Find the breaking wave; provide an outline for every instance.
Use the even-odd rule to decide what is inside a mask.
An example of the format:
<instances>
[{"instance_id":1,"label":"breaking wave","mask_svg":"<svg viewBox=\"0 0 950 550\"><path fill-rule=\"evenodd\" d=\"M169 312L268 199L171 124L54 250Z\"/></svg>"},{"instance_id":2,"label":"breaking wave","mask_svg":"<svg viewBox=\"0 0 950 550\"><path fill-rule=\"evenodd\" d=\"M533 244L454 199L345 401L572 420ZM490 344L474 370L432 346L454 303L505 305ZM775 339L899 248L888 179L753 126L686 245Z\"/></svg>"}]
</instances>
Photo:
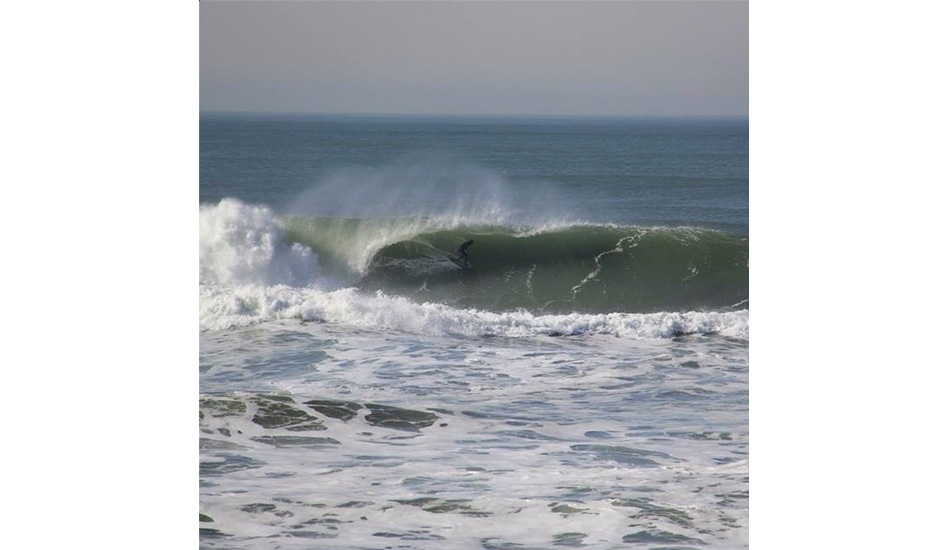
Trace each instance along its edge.
<instances>
[{"instance_id":1,"label":"breaking wave","mask_svg":"<svg viewBox=\"0 0 950 550\"><path fill-rule=\"evenodd\" d=\"M200 328L214 330L285 318L376 327L429 334L480 336L510 336L602 334L636 338L664 338L693 333L718 333L743 338L748 334L748 239L717 231L692 228L665 228L567 223L526 226L479 224L469 219L448 220L422 216L365 219L294 216L281 218L268 208L229 199L200 208ZM472 269L461 269L448 258L464 239L475 239L469 252Z\"/></svg>"}]
</instances>

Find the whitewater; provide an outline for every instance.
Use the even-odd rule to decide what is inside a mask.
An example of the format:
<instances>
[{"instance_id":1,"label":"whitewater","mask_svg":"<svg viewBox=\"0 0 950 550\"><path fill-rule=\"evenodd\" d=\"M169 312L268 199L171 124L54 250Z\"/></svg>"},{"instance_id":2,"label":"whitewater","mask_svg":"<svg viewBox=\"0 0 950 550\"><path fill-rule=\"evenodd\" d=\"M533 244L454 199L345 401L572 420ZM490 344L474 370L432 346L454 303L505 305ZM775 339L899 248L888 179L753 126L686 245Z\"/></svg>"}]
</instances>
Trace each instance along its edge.
<instances>
[{"instance_id":1,"label":"whitewater","mask_svg":"<svg viewBox=\"0 0 950 550\"><path fill-rule=\"evenodd\" d=\"M655 128L591 123L578 132L524 122L500 124L487 133L531 134L521 144L531 154L506 157L486 135L486 125L457 122L220 119L202 119L203 169L199 225L199 361L200 531L202 548L627 548L735 548L748 546L748 347L749 341L748 236L741 228L743 195L725 205L722 179L745 174L730 141L714 180L697 180L683 147L704 150L746 134L744 127L673 124L658 136ZM564 151L595 151L606 136L686 160L655 183L624 170L648 171L649 164L601 164L585 178L585 162L564 163ZM462 162L450 156L402 157L373 164L370 159L411 137L412 143L443 140L446 134L460 136L453 147L476 158ZM254 157L273 183L263 187L229 159ZM460 269L447 258L469 237L472 269ZM291 176L316 159L328 164L309 179ZM676 202L681 215L645 216ZM720 186L715 198L701 196L707 186ZM329 138L298 149L299 139Z\"/></svg>"}]
</instances>

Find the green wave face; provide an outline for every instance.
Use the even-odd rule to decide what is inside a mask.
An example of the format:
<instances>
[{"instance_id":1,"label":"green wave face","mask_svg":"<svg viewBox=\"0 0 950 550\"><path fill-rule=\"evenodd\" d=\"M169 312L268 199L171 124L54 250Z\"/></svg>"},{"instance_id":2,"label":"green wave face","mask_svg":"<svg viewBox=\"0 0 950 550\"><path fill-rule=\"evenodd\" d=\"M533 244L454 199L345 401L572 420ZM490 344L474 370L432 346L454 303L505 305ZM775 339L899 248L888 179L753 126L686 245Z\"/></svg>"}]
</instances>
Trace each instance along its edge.
<instances>
[{"instance_id":1,"label":"green wave face","mask_svg":"<svg viewBox=\"0 0 950 550\"><path fill-rule=\"evenodd\" d=\"M564 313L643 312L723 309L739 305L748 308L748 239L716 231L687 228L653 228L582 225L531 233L504 227L460 226L444 230L444 221L423 220L337 220L297 218L286 221L289 239L311 246L320 256L322 266L357 275L359 288L459 307L498 311L522 309L543 313ZM447 259L466 238L475 240L469 251L472 269L461 269Z\"/></svg>"}]
</instances>

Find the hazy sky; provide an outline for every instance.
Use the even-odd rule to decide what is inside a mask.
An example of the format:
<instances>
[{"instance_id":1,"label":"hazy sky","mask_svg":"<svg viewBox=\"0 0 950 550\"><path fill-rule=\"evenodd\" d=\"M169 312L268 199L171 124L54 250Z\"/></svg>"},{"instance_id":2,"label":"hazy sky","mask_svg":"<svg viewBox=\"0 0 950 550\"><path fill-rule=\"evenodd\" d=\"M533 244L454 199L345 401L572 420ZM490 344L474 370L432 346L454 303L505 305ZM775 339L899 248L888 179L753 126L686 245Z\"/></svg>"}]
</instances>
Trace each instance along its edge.
<instances>
[{"instance_id":1,"label":"hazy sky","mask_svg":"<svg viewBox=\"0 0 950 550\"><path fill-rule=\"evenodd\" d=\"M202 110L343 113L554 115L748 115L748 3L731 1L509 2L456 2L204 1L200 3L200 101Z\"/></svg>"}]
</instances>

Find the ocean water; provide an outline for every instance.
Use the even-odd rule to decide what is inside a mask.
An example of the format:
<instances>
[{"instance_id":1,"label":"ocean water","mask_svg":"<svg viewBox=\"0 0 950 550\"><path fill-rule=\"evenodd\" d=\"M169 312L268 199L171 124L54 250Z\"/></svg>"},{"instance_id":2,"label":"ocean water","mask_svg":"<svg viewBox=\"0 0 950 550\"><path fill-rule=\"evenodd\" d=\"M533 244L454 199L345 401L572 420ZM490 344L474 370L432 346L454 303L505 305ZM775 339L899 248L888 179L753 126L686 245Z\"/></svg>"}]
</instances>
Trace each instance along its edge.
<instances>
[{"instance_id":1,"label":"ocean water","mask_svg":"<svg viewBox=\"0 0 950 550\"><path fill-rule=\"evenodd\" d=\"M747 548L749 509L748 400L749 361L748 124L746 120L581 120L205 115L200 120L199 350L200 538L202 548L667 548ZM461 269L448 258L468 238L471 269Z\"/></svg>"}]
</instances>

